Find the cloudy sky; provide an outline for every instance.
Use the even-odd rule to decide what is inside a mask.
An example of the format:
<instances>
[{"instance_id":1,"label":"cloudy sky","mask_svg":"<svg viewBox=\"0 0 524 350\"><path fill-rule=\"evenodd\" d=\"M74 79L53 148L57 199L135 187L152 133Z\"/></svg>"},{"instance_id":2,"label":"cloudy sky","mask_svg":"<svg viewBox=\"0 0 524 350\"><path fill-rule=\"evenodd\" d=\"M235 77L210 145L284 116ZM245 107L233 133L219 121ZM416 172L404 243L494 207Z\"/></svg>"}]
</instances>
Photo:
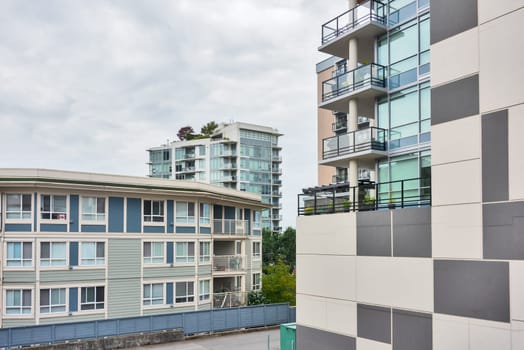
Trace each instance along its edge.
<instances>
[{"instance_id":1,"label":"cloudy sky","mask_svg":"<svg viewBox=\"0 0 524 350\"><path fill-rule=\"evenodd\" d=\"M283 158L284 226L295 226L296 194L303 188L316 183L316 88L315 63L325 58L315 50L319 46L321 24L347 9L347 0L330 1L329 8L325 0L136 0L106 1L0 0L0 167L37 167L143 176L147 174L147 148L175 139L180 126L191 125L197 130L208 121L241 121L276 127L282 134Z\"/></svg>"}]
</instances>

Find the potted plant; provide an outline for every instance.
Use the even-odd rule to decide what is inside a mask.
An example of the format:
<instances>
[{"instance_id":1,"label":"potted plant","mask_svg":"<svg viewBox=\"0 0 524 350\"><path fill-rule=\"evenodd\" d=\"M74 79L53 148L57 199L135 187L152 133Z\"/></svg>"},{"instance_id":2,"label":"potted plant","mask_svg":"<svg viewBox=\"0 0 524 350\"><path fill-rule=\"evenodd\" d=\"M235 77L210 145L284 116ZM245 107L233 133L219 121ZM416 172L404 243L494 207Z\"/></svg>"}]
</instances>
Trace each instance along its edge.
<instances>
[{"instance_id":1,"label":"potted plant","mask_svg":"<svg viewBox=\"0 0 524 350\"><path fill-rule=\"evenodd\" d=\"M314 212L314 208L312 207L305 207L304 210L304 214L307 215L312 215Z\"/></svg>"},{"instance_id":2,"label":"potted plant","mask_svg":"<svg viewBox=\"0 0 524 350\"><path fill-rule=\"evenodd\" d=\"M371 210L375 208L375 197L366 194L363 199L362 203L361 210Z\"/></svg>"},{"instance_id":3,"label":"potted plant","mask_svg":"<svg viewBox=\"0 0 524 350\"><path fill-rule=\"evenodd\" d=\"M352 202L348 200L344 200L342 203L342 207L344 212L349 212L350 208L351 208Z\"/></svg>"}]
</instances>

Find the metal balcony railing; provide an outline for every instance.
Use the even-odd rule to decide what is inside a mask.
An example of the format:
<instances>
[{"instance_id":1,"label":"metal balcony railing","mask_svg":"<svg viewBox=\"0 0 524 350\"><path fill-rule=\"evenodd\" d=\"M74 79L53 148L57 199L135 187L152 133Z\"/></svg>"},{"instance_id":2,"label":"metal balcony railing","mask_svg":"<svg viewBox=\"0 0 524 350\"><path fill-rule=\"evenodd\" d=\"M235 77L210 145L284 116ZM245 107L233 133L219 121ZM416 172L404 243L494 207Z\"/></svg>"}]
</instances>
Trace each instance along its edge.
<instances>
[{"instance_id":1,"label":"metal balcony railing","mask_svg":"<svg viewBox=\"0 0 524 350\"><path fill-rule=\"evenodd\" d=\"M213 222L213 232L214 234L234 236L244 236L248 234L248 220L219 219L214 219Z\"/></svg>"},{"instance_id":2,"label":"metal balcony railing","mask_svg":"<svg viewBox=\"0 0 524 350\"><path fill-rule=\"evenodd\" d=\"M380 1L372 0L362 2L355 7L345 12L322 25L322 36L321 40L323 45L331 41L344 34L349 32L362 25L373 22L386 25L386 5Z\"/></svg>"},{"instance_id":3,"label":"metal balcony railing","mask_svg":"<svg viewBox=\"0 0 524 350\"><path fill-rule=\"evenodd\" d=\"M371 64L364 65L350 71L342 73L322 83L322 101L325 102L337 97L363 88L369 86L369 87L373 86L383 88L386 86L386 67L373 63Z\"/></svg>"},{"instance_id":4,"label":"metal balcony railing","mask_svg":"<svg viewBox=\"0 0 524 350\"><path fill-rule=\"evenodd\" d=\"M386 149L386 130L381 128L372 127L363 129L332 137L323 139L323 148L322 153L323 159L327 159L358 152L370 150L385 151Z\"/></svg>"},{"instance_id":5,"label":"metal balcony railing","mask_svg":"<svg viewBox=\"0 0 524 350\"><path fill-rule=\"evenodd\" d=\"M213 256L213 272L240 272L245 270L244 261L245 261L245 257L241 255L229 255L225 256L219 255Z\"/></svg>"}]
</instances>

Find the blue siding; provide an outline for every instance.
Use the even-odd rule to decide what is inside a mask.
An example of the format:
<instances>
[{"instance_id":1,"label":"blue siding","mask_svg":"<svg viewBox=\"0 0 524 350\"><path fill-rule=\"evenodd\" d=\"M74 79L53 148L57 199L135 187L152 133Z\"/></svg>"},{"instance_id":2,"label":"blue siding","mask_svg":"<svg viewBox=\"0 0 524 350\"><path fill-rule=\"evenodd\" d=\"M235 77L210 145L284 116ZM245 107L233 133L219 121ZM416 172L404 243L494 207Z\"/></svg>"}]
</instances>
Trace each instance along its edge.
<instances>
[{"instance_id":1,"label":"blue siding","mask_svg":"<svg viewBox=\"0 0 524 350\"><path fill-rule=\"evenodd\" d=\"M236 208L232 207L225 206L224 209L224 218L227 219L235 219L235 209Z\"/></svg>"},{"instance_id":2,"label":"blue siding","mask_svg":"<svg viewBox=\"0 0 524 350\"><path fill-rule=\"evenodd\" d=\"M177 226L176 229L176 233L182 233L191 234L196 233L196 229L195 227Z\"/></svg>"},{"instance_id":3,"label":"blue siding","mask_svg":"<svg viewBox=\"0 0 524 350\"><path fill-rule=\"evenodd\" d=\"M169 233L173 233L174 231L174 201L172 200L168 200L167 203L167 232Z\"/></svg>"},{"instance_id":4,"label":"blue siding","mask_svg":"<svg viewBox=\"0 0 524 350\"><path fill-rule=\"evenodd\" d=\"M70 312L74 312L78 311L78 288L69 288L69 310Z\"/></svg>"},{"instance_id":5,"label":"blue siding","mask_svg":"<svg viewBox=\"0 0 524 350\"><path fill-rule=\"evenodd\" d=\"M166 304L173 304L173 283L166 283Z\"/></svg>"},{"instance_id":6,"label":"blue siding","mask_svg":"<svg viewBox=\"0 0 524 350\"><path fill-rule=\"evenodd\" d=\"M34 192L34 209L33 218L34 222L33 223L33 227L34 231L37 231L37 227L38 209L38 197L37 192Z\"/></svg>"},{"instance_id":7,"label":"blue siding","mask_svg":"<svg viewBox=\"0 0 524 350\"><path fill-rule=\"evenodd\" d=\"M79 224L78 226L79 218L79 196L77 195L70 195L70 220L69 224L70 224L69 228L70 232L78 232L79 230Z\"/></svg>"},{"instance_id":8,"label":"blue siding","mask_svg":"<svg viewBox=\"0 0 524 350\"><path fill-rule=\"evenodd\" d=\"M127 198L127 228L126 232L133 233L141 233L141 198Z\"/></svg>"},{"instance_id":9,"label":"blue siding","mask_svg":"<svg viewBox=\"0 0 524 350\"><path fill-rule=\"evenodd\" d=\"M222 217L223 207L220 205L214 205L213 208L213 215L214 219L222 219Z\"/></svg>"},{"instance_id":10,"label":"blue siding","mask_svg":"<svg viewBox=\"0 0 524 350\"><path fill-rule=\"evenodd\" d=\"M124 232L124 198L120 197L109 197L109 232Z\"/></svg>"},{"instance_id":11,"label":"blue siding","mask_svg":"<svg viewBox=\"0 0 524 350\"><path fill-rule=\"evenodd\" d=\"M31 232L32 226L31 224L5 224L5 231L8 232Z\"/></svg>"},{"instance_id":12,"label":"blue siding","mask_svg":"<svg viewBox=\"0 0 524 350\"><path fill-rule=\"evenodd\" d=\"M168 264L172 264L174 261L174 243L172 242L167 242L167 247L166 260Z\"/></svg>"},{"instance_id":13,"label":"blue siding","mask_svg":"<svg viewBox=\"0 0 524 350\"><path fill-rule=\"evenodd\" d=\"M203 234L210 234L211 232L211 228L209 227L200 227L200 233Z\"/></svg>"},{"instance_id":14,"label":"blue siding","mask_svg":"<svg viewBox=\"0 0 524 350\"><path fill-rule=\"evenodd\" d=\"M40 224L40 231L43 232L67 232L67 224Z\"/></svg>"},{"instance_id":15,"label":"blue siding","mask_svg":"<svg viewBox=\"0 0 524 350\"><path fill-rule=\"evenodd\" d=\"M81 225L81 232L106 232L106 225Z\"/></svg>"},{"instance_id":16,"label":"blue siding","mask_svg":"<svg viewBox=\"0 0 524 350\"><path fill-rule=\"evenodd\" d=\"M69 256L69 266L78 266L78 242L70 242L69 245L69 251L70 249Z\"/></svg>"},{"instance_id":17,"label":"blue siding","mask_svg":"<svg viewBox=\"0 0 524 350\"><path fill-rule=\"evenodd\" d=\"M165 227L163 226L144 226L143 231L145 233L165 233Z\"/></svg>"}]
</instances>

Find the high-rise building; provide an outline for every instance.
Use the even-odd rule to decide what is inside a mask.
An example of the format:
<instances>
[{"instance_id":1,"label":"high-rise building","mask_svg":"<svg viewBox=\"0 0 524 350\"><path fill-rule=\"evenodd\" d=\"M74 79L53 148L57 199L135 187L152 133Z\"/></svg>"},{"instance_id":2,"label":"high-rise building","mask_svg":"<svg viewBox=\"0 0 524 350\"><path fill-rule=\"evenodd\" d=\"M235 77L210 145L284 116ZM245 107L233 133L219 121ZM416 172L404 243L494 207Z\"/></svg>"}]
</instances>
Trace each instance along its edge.
<instances>
[{"instance_id":1,"label":"high-rise building","mask_svg":"<svg viewBox=\"0 0 524 350\"><path fill-rule=\"evenodd\" d=\"M421 0L359 1L349 0L349 10L322 25L320 50L332 56L317 65L319 93L318 136L319 140L318 185L303 190L299 197L297 230L297 349L401 350L524 349L524 189L521 179L524 173L523 148L524 70L517 68L524 57L524 42L517 33L524 20L523 1L453 0Z\"/></svg>"},{"instance_id":2,"label":"high-rise building","mask_svg":"<svg viewBox=\"0 0 524 350\"><path fill-rule=\"evenodd\" d=\"M64 323L100 319L147 315L247 305L247 292L261 288L261 233L260 210L265 207L257 195L200 183L136 177L36 169L0 169L0 204L1 262L0 327L11 327L37 324Z\"/></svg>"},{"instance_id":3,"label":"high-rise building","mask_svg":"<svg viewBox=\"0 0 524 350\"><path fill-rule=\"evenodd\" d=\"M262 211L262 227L280 232L282 219L282 202L281 181L282 167L281 148L278 143L278 139L282 135L275 129L268 127L245 123L237 122L229 124L220 124L213 134L209 138L205 138L172 142L158 147L149 148L149 176L182 180L197 181L253 193L260 194L264 203L268 204L272 207Z\"/></svg>"}]
</instances>

